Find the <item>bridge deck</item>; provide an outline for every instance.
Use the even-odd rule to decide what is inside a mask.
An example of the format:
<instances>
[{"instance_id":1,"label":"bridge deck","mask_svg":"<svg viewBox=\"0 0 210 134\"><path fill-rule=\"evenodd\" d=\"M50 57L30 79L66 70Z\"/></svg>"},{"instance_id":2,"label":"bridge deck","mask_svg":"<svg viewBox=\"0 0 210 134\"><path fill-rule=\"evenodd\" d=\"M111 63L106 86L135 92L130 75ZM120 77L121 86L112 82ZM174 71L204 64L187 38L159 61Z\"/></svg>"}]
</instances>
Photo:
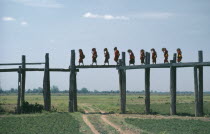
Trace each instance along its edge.
<instances>
[{"instance_id":1,"label":"bridge deck","mask_svg":"<svg viewBox=\"0 0 210 134\"><path fill-rule=\"evenodd\" d=\"M210 62L189 62L187 63L173 63L159 64L155 64L139 65L123 66L118 67L117 69L127 69L125 70L134 69L138 69L153 68L166 68L175 67L179 68L184 67L188 67L203 66L210 66Z\"/></svg>"},{"instance_id":2,"label":"bridge deck","mask_svg":"<svg viewBox=\"0 0 210 134\"><path fill-rule=\"evenodd\" d=\"M22 65L22 63L1 63L0 66L4 66L17 65ZM24 63L27 65L41 65L46 63L43 62L38 62L34 63Z\"/></svg>"},{"instance_id":3,"label":"bridge deck","mask_svg":"<svg viewBox=\"0 0 210 134\"><path fill-rule=\"evenodd\" d=\"M54 72L70 72L71 70L70 69L58 68L50 68L49 71ZM18 72L19 68L9 68L7 69L0 69L0 72ZM20 70L27 71L44 71L44 68L24 68L26 69L22 69ZM76 69L76 72L79 72L79 69Z\"/></svg>"},{"instance_id":4,"label":"bridge deck","mask_svg":"<svg viewBox=\"0 0 210 134\"><path fill-rule=\"evenodd\" d=\"M120 66L117 65L84 65L84 66L82 65L78 66L77 64L76 68L81 68L79 69L86 68L116 68Z\"/></svg>"},{"instance_id":5,"label":"bridge deck","mask_svg":"<svg viewBox=\"0 0 210 134\"><path fill-rule=\"evenodd\" d=\"M159 64L155 64L139 65L124 66L114 65L86 65L76 66L76 71L79 72L79 69L102 68L110 68L123 69L128 70L133 69L137 69L154 68L166 68L175 67L179 68L183 67L187 67L204 66L210 66L210 62L189 62L187 63L173 63ZM70 69L58 68L50 68L49 71L56 72L70 72ZM0 69L0 72L18 72L19 68L9 68L7 69ZM24 71L44 71L44 68L24 68L26 69L21 69Z\"/></svg>"}]
</instances>

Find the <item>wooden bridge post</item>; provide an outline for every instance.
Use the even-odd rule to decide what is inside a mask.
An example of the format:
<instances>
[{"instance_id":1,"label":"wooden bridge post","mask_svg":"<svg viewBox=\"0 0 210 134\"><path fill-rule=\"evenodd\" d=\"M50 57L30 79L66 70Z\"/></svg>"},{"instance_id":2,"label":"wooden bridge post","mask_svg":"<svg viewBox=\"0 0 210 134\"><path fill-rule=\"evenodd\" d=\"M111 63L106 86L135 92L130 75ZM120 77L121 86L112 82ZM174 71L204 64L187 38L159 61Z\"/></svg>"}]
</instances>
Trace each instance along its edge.
<instances>
[{"instance_id":1,"label":"wooden bridge post","mask_svg":"<svg viewBox=\"0 0 210 134\"><path fill-rule=\"evenodd\" d=\"M146 114L150 114L150 68L146 68L145 71L145 110ZM150 64L150 53L148 52L146 52L146 58L145 63L146 65Z\"/></svg>"},{"instance_id":2,"label":"wooden bridge post","mask_svg":"<svg viewBox=\"0 0 210 134\"><path fill-rule=\"evenodd\" d=\"M198 70L197 72L198 68L196 65L194 68L194 88L195 102L195 115L196 117L200 116L199 102L198 97L199 99L198 92Z\"/></svg>"},{"instance_id":3,"label":"wooden bridge post","mask_svg":"<svg viewBox=\"0 0 210 134\"><path fill-rule=\"evenodd\" d=\"M120 94L120 105L121 113L124 114L126 113L126 70L122 69L121 68L118 72L119 74L119 78ZM122 58L123 59L119 60L120 66L124 66L126 65L125 58L126 60L125 56L125 52L122 52Z\"/></svg>"},{"instance_id":4,"label":"wooden bridge post","mask_svg":"<svg viewBox=\"0 0 210 134\"><path fill-rule=\"evenodd\" d=\"M69 112L73 112L77 110L78 109L74 109L77 108L77 102L75 101L77 96L76 96L75 92L77 92L76 79L76 74L75 59L75 50L71 50L71 56L70 67L71 71L70 72L70 78L69 85L70 83L69 88Z\"/></svg>"},{"instance_id":5,"label":"wooden bridge post","mask_svg":"<svg viewBox=\"0 0 210 134\"><path fill-rule=\"evenodd\" d=\"M44 104L44 108L46 111L50 111L51 109L51 100L50 85L50 78L49 63L49 53L46 53L45 58L45 66L44 73L43 88Z\"/></svg>"},{"instance_id":6,"label":"wooden bridge post","mask_svg":"<svg viewBox=\"0 0 210 134\"><path fill-rule=\"evenodd\" d=\"M170 91L171 99L170 110L170 114L172 115L176 115L176 83L177 85L176 78L176 74L177 70L176 72L176 67L170 67ZM173 59L171 62L174 63L176 63L176 54L174 54Z\"/></svg>"},{"instance_id":7,"label":"wooden bridge post","mask_svg":"<svg viewBox=\"0 0 210 134\"><path fill-rule=\"evenodd\" d=\"M77 112L78 111L77 104L77 80L76 75L77 77L77 72L75 72L75 83L74 96L74 111Z\"/></svg>"},{"instance_id":8,"label":"wooden bridge post","mask_svg":"<svg viewBox=\"0 0 210 134\"><path fill-rule=\"evenodd\" d=\"M203 116L203 66L201 66L198 68L199 72L199 77L198 75L199 79L199 83L198 88L199 86L199 92L198 90L199 94L198 96L199 102L200 115L198 116ZM199 51L198 54L199 58L199 62L203 62L203 51Z\"/></svg>"},{"instance_id":9,"label":"wooden bridge post","mask_svg":"<svg viewBox=\"0 0 210 134\"><path fill-rule=\"evenodd\" d=\"M25 87L26 75L26 71L24 70L22 70L22 76L21 80L22 78L21 83L21 91L22 89L21 94L22 92L21 97L21 102L22 104L25 100ZM22 55L22 69L25 69L26 67L26 59L25 55Z\"/></svg>"},{"instance_id":10,"label":"wooden bridge post","mask_svg":"<svg viewBox=\"0 0 210 134\"><path fill-rule=\"evenodd\" d=\"M19 115L21 112L21 108L20 110L21 102L21 83L22 85L21 80L21 66L19 66L18 75L18 93L17 106L17 111L16 111Z\"/></svg>"}]
</instances>

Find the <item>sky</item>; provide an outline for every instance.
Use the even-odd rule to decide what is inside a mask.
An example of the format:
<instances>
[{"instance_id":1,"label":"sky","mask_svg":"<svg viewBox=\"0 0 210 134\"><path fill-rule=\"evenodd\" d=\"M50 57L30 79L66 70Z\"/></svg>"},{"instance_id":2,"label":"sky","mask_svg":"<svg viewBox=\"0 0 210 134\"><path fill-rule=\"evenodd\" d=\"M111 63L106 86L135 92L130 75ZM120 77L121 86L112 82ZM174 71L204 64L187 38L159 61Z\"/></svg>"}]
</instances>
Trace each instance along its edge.
<instances>
[{"instance_id":1,"label":"sky","mask_svg":"<svg viewBox=\"0 0 210 134\"><path fill-rule=\"evenodd\" d=\"M0 0L0 63L15 63L21 62L21 55L26 55L26 62L44 62L45 53L49 53L50 57L50 67L55 68L68 68L70 63L70 53L73 48L76 52L76 58L78 62L78 49L82 48L86 57L84 63L87 65L91 64L91 50L94 46L98 52L98 64L103 64L104 60L103 49L108 48L110 55L110 64L115 64L113 57L114 52L113 49L116 45L120 52L130 49L134 52L136 59L136 65L140 64L140 50L144 49L149 52L151 48L155 48L158 55L157 63L163 63L163 58L162 47L166 47L169 51L169 59L171 59L177 48L181 48L183 52L183 62L194 62L198 61L198 51L203 49L204 55L204 61L210 61L210 0L204 0L200 1L196 0L131 0L37 0ZM81 69L77 76L78 89L85 87L91 90L107 91L114 90L119 90L118 73L116 69ZM170 83L169 69L151 69L151 90L164 91L169 91ZM177 91L194 91L193 74L193 68L179 68L177 74ZM127 90L139 91L144 90L144 70L127 70ZM51 85L57 85L62 90L69 90L69 73L53 72L50 75ZM43 86L43 72L27 72L26 81L26 90ZM12 88L17 88L17 73L0 73L1 87L6 90ZM204 67L204 91L210 91L210 67ZM19 66L0 66L0 68L15 68ZM35 66L26 66L29 67L44 67L42 64ZM126 64L128 64L128 53L126 53Z\"/></svg>"}]
</instances>

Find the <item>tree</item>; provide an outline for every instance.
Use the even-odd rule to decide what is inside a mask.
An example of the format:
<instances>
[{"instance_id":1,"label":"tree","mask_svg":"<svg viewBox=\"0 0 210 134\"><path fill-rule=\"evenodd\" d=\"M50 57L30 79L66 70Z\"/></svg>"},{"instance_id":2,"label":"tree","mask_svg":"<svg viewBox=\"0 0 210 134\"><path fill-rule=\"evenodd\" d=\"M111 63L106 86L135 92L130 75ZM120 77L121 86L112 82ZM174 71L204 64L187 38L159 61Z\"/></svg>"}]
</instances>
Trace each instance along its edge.
<instances>
[{"instance_id":1,"label":"tree","mask_svg":"<svg viewBox=\"0 0 210 134\"><path fill-rule=\"evenodd\" d=\"M33 90L29 89L28 88L27 93L31 93L32 91Z\"/></svg>"},{"instance_id":2,"label":"tree","mask_svg":"<svg viewBox=\"0 0 210 134\"><path fill-rule=\"evenodd\" d=\"M14 87L13 89L12 87L10 90L11 93L14 93L15 91Z\"/></svg>"},{"instance_id":3,"label":"tree","mask_svg":"<svg viewBox=\"0 0 210 134\"><path fill-rule=\"evenodd\" d=\"M53 85L51 88L51 92L54 93L59 93L59 89L58 86Z\"/></svg>"},{"instance_id":4,"label":"tree","mask_svg":"<svg viewBox=\"0 0 210 134\"><path fill-rule=\"evenodd\" d=\"M43 92L43 88L39 87L38 88L38 93L42 93Z\"/></svg>"},{"instance_id":5,"label":"tree","mask_svg":"<svg viewBox=\"0 0 210 134\"><path fill-rule=\"evenodd\" d=\"M0 88L0 94L3 93L5 92L1 89L3 88Z\"/></svg>"},{"instance_id":6,"label":"tree","mask_svg":"<svg viewBox=\"0 0 210 134\"><path fill-rule=\"evenodd\" d=\"M94 90L94 93L99 93L99 91L98 90Z\"/></svg>"},{"instance_id":7,"label":"tree","mask_svg":"<svg viewBox=\"0 0 210 134\"><path fill-rule=\"evenodd\" d=\"M82 88L81 91L81 93L88 93L89 92L87 88Z\"/></svg>"}]
</instances>

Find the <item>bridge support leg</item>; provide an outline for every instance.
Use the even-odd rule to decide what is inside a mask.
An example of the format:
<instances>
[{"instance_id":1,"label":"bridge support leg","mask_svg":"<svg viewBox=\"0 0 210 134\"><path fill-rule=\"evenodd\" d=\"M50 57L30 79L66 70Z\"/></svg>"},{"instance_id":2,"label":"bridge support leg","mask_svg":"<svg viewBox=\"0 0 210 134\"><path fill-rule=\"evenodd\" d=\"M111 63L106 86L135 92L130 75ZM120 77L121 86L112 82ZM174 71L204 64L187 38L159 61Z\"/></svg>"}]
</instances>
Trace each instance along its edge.
<instances>
[{"instance_id":1,"label":"bridge support leg","mask_svg":"<svg viewBox=\"0 0 210 134\"><path fill-rule=\"evenodd\" d=\"M121 69L119 70L118 71L119 75L119 79L120 95L120 105L121 113L124 114L126 113L126 70ZM120 65L121 66L125 66L125 52L122 52L122 60L119 61Z\"/></svg>"},{"instance_id":2,"label":"bridge support leg","mask_svg":"<svg viewBox=\"0 0 210 134\"><path fill-rule=\"evenodd\" d=\"M21 80L22 78L21 83L21 91L22 89L21 94L22 92L21 97L21 102L22 104L25 100L25 87L26 75L26 71L22 70L22 75ZM25 55L22 55L22 69L25 69L26 67L26 59Z\"/></svg>"},{"instance_id":3,"label":"bridge support leg","mask_svg":"<svg viewBox=\"0 0 210 134\"><path fill-rule=\"evenodd\" d=\"M16 111L19 115L21 112L21 108L20 110L21 104L21 66L19 66L18 75L18 93L17 106L17 111Z\"/></svg>"},{"instance_id":4,"label":"bridge support leg","mask_svg":"<svg viewBox=\"0 0 210 134\"><path fill-rule=\"evenodd\" d=\"M145 71L145 110L146 114L150 114L150 68L146 68ZM146 59L145 63L148 64L150 64L150 53L146 52Z\"/></svg>"},{"instance_id":5,"label":"bridge support leg","mask_svg":"<svg viewBox=\"0 0 210 134\"><path fill-rule=\"evenodd\" d=\"M203 116L204 112L203 114L203 66L199 66L201 67L198 67L199 73L199 77L198 75L199 79L199 83L198 88L199 86L199 92L198 90L199 94L198 96L199 102L199 107L200 111L199 116ZM199 58L199 62L203 62L203 52L201 51L198 52Z\"/></svg>"},{"instance_id":6,"label":"bridge support leg","mask_svg":"<svg viewBox=\"0 0 210 134\"><path fill-rule=\"evenodd\" d=\"M45 66L44 75L43 90L44 104L44 108L46 111L50 111L51 109L51 100L50 85L50 78L49 63L49 55L48 52L45 56Z\"/></svg>"},{"instance_id":7,"label":"bridge support leg","mask_svg":"<svg viewBox=\"0 0 210 134\"><path fill-rule=\"evenodd\" d=\"M76 79L77 73L75 71L75 83L74 96L74 111L77 112L78 111L77 104L77 77Z\"/></svg>"},{"instance_id":8,"label":"bridge support leg","mask_svg":"<svg viewBox=\"0 0 210 134\"><path fill-rule=\"evenodd\" d=\"M198 92L198 70L197 72L198 68L196 67L194 67L194 88L195 102L195 115L196 117L200 116L199 102L198 97L199 99Z\"/></svg>"},{"instance_id":9,"label":"bridge support leg","mask_svg":"<svg viewBox=\"0 0 210 134\"><path fill-rule=\"evenodd\" d=\"M77 89L76 82L77 84L76 79L76 74L75 59L75 50L71 50L71 60L70 67L71 71L70 72L69 92L69 112L73 112L77 111Z\"/></svg>"},{"instance_id":10,"label":"bridge support leg","mask_svg":"<svg viewBox=\"0 0 210 134\"><path fill-rule=\"evenodd\" d=\"M176 67L171 67L170 70L170 91L171 99L170 110L170 114L172 115L176 115L176 83L177 85L176 77L177 73L176 75L177 70L176 72ZM176 54L174 54L173 61L170 62L176 63Z\"/></svg>"}]
</instances>

